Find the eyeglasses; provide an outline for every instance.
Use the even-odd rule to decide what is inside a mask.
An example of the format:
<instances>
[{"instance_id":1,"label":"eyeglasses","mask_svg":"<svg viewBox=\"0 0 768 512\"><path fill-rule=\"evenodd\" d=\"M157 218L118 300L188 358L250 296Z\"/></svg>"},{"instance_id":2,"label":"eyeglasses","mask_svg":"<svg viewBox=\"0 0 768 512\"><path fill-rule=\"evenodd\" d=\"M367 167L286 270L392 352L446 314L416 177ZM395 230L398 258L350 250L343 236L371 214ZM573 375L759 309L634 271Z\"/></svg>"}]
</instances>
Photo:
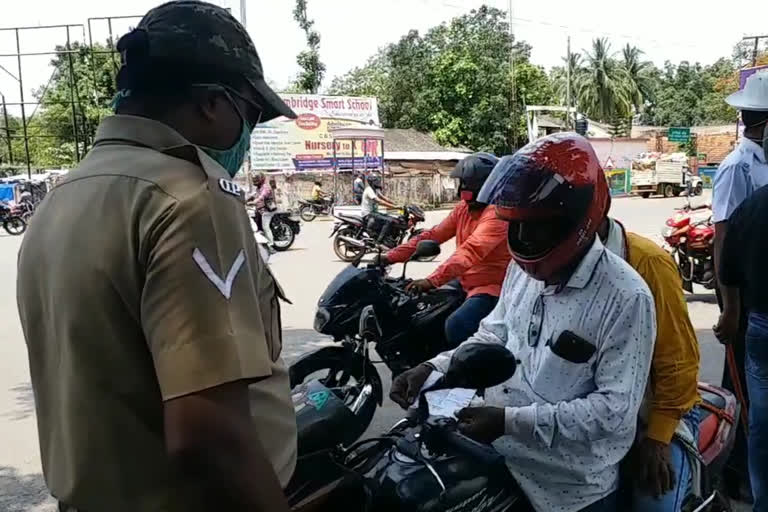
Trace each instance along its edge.
<instances>
[{"instance_id":1,"label":"eyeglasses","mask_svg":"<svg viewBox=\"0 0 768 512\"><path fill-rule=\"evenodd\" d=\"M193 87L206 89L215 92L221 92L229 99L237 113L248 125L251 130L260 123L263 113L263 108L257 103L251 99L245 96L233 88L223 84L205 83L192 84ZM234 101L233 96L241 100L246 106L247 112L243 112L236 101Z\"/></svg>"}]
</instances>

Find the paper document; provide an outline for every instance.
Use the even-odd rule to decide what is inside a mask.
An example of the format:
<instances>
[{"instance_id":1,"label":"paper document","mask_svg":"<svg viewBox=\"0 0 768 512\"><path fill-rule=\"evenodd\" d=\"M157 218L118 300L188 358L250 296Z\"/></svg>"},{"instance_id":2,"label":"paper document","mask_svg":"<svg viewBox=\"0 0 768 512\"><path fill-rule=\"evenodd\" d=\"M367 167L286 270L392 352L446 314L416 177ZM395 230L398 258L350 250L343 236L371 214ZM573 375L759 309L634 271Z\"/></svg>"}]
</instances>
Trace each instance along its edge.
<instances>
[{"instance_id":1,"label":"paper document","mask_svg":"<svg viewBox=\"0 0 768 512\"><path fill-rule=\"evenodd\" d=\"M427 392L426 397L429 407L429 411L431 416L451 417L455 417L456 412L463 408L468 407L477 391L471 389L453 388ZM434 384L436 380L442 376L441 372L433 371L423 385L422 389L426 388Z\"/></svg>"}]
</instances>

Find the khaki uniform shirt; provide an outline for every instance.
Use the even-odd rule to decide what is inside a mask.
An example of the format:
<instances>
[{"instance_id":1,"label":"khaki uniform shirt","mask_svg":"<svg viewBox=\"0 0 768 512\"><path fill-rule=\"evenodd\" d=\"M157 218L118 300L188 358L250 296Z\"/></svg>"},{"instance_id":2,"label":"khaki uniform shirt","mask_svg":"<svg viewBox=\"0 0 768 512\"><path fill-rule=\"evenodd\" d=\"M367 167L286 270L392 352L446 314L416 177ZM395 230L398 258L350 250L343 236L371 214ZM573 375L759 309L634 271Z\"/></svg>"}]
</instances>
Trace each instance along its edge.
<instances>
[{"instance_id":1,"label":"khaki uniform shirt","mask_svg":"<svg viewBox=\"0 0 768 512\"><path fill-rule=\"evenodd\" d=\"M36 405L43 468L47 485L56 498L85 512L187 510L181 484L172 480L164 445L163 401L241 379L263 379L249 386L254 427L283 485L290 479L296 459L296 427L286 367L281 359L280 289L258 254L240 190L230 180L225 170L167 125L133 116L113 116L102 121L91 153L42 201L20 249L17 293L20 316L28 348Z\"/></svg>"}]
</instances>

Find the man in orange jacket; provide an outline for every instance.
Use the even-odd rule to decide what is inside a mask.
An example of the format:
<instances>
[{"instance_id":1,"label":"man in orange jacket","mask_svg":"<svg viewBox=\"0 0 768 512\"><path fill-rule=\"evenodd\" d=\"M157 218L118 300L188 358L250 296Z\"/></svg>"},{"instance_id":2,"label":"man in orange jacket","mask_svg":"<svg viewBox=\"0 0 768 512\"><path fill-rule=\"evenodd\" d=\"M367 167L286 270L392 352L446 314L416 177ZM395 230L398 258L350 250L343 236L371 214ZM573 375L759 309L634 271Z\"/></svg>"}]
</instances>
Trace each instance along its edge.
<instances>
[{"instance_id":1,"label":"man in orange jacket","mask_svg":"<svg viewBox=\"0 0 768 512\"><path fill-rule=\"evenodd\" d=\"M496 217L495 209L475 200L480 189L498 160L495 156L487 153L476 153L459 162L450 176L460 179L459 194L461 201L441 223L388 252L380 261L384 264L404 262L411 257L419 240L433 240L441 244L456 237L457 250L427 278L416 280L409 284L408 290L424 292L443 285L457 278L469 296L460 308L450 315L445 324L446 338L450 347L455 347L477 331L480 321L491 312L497 303L505 273L511 257L507 247L507 224Z\"/></svg>"}]
</instances>

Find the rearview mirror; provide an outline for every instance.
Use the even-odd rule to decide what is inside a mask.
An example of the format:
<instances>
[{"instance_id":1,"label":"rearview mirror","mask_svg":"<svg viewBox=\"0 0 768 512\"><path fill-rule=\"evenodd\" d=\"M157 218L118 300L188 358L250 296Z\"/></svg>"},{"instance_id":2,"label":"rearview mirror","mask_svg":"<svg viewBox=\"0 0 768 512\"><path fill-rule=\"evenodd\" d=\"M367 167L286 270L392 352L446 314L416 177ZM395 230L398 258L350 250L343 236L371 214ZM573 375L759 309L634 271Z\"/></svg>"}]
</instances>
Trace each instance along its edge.
<instances>
[{"instance_id":1,"label":"rearview mirror","mask_svg":"<svg viewBox=\"0 0 768 512\"><path fill-rule=\"evenodd\" d=\"M413 254L411 258L412 259L431 257L439 255L441 251L440 246L438 243L432 240L423 240L419 241Z\"/></svg>"},{"instance_id":2,"label":"rearview mirror","mask_svg":"<svg viewBox=\"0 0 768 512\"><path fill-rule=\"evenodd\" d=\"M448 388L485 389L501 384L511 378L516 371L517 361L514 355L502 345L493 345L477 343L470 343L459 346L453 354L449 367L444 377L444 386Z\"/></svg>"},{"instance_id":3,"label":"rearview mirror","mask_svg":"<svg viewBox=\"0 0 768 512\"><path fill-rule=\"evenodd\" d=\"M360 315L359 324L359 334L362 338L366 335L375 337L376 339L380 339L382 332L376 315L372 305L366 305L363 309Z\"/></svg>"}]
</instances>

